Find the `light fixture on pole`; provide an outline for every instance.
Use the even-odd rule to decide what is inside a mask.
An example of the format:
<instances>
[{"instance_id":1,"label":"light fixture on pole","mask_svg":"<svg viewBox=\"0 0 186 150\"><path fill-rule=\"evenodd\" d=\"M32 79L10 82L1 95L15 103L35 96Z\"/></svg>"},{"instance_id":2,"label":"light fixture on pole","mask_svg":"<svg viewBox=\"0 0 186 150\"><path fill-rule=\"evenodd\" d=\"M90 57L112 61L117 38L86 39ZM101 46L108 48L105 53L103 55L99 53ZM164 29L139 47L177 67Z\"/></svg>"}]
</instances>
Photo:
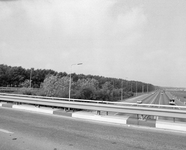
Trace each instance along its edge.
<instances>
[{"instance_id":1,"label":"light fixture on pole","mask_svg":"<svg viewBox=\"0 0 186 150\"><path fill-rule=\"evenodd\" d=\"M69 100L70 102L71 94L71 78L72 66L75 65L82 65L84 63L78 63L76 64L72 64L70 68L70 73L69 86Z\"/></svg>"}]
</instances>

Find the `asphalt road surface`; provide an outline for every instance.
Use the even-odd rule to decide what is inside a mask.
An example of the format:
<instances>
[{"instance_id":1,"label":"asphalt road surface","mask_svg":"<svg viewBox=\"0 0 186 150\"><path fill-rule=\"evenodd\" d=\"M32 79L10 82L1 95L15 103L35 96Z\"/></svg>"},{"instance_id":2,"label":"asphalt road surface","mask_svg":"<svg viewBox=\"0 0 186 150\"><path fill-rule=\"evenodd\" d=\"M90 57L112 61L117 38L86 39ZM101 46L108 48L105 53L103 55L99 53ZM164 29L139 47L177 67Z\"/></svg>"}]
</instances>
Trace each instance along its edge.
<instances>
[{"instance_id":1,"label":"asphalt road surface","mask_svg":"<svg viewBox=\"0 0 186 150\"><path fill-rule=\"evenodd\" d=\"M70 118L51 115L39 114L4 108L0 108L0 150L185 150L186 148L186 133L173 132L169 131L160 130L149 128L140 128L117 125L107 124L103 123L91 122Z\"/></svg>"},{"instance_id":2,"label":"asphalt road surface","mask_svg":"<svg viewBox=\"0 0 186 150\"><path fill-rule=\"evenodd\" d=\"M137 103L138 100L141 100L142 102L142 104L149 104L164 105L169 105L169 99L166 93L160 90L158 91L157 91L153 93L145 94L140 97L141 96L133 98L127 100L127 102L132 103ZM163 117L157 117L158 120L166 120L178 122L186 122L186 119L180 118ZM183 102L181 102L178 100L175 101L175 106L185 106ZM172 108L162 107L161 105L161 108L174 109ZM179 108L173 108L176 109L181 109Z\"/></svg>"}]
</instances>

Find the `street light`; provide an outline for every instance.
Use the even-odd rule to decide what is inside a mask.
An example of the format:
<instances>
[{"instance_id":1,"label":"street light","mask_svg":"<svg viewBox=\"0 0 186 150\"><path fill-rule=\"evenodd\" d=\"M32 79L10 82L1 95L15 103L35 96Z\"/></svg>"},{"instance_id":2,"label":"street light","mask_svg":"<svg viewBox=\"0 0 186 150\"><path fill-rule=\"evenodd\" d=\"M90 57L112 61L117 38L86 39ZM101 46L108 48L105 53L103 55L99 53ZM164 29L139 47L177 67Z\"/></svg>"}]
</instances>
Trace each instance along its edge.
<instances>
[{"instance_id":1,"label":"street light","mask_svg":"<svg viewBox=\"0 0 186 150\"><path fill-rule=\"evenodd\" d=\"M33 68L31 68L30 77L30 87L31 89L31 84L32 72Z\"/></svg>"},{"instance_id":2,"label":"street light","mask_svg":"<svg viewBox=\"0 0 186 150\"><path fill-rule=\"evenodd\" d=\"M137 80L136 82L136 97L137 95Z\"/></svg>"},{"instance_id":3,"label":"street light","mask_svg":"<svg viewBox=\"0 0 186 150\"><path fill-rule=\"evenodd\" d=\"M82 65L84 63L78 63L76 64L72 64L70 68L70 73L69 86L69 100L70 102L71 92L71 78L72 66L75 65Z\"/></svg>"},{"instance_id":4,"label":"street light","mask_svg":"<svg viewBox=\"0 0 186 150\"><path fill-rule=\"evenodd\" d=\"M127 82L128 77L124 78L126 79L126 93L128 90L128 86L127 88L128 84L128 80Z\"/></svg>"},{"instance_id":5,"label":"street light","mask_svg":"<svg viewBox=\"0 0 186 150\"><path fill-rule=\"evenodd\" d=\"M144 85L142 85L142 90L141 88L142 95L144 91Z\"/></svg>"},{"instance_id":6,"label":"street light","mask_svg":"<svg viewBox=\"0 0 186 150\"><path fill-rule=\"evenodd\" d=\"M123 100L123 81L122 79L121 86L121 100Z\"/></svg>"}]
</instances>

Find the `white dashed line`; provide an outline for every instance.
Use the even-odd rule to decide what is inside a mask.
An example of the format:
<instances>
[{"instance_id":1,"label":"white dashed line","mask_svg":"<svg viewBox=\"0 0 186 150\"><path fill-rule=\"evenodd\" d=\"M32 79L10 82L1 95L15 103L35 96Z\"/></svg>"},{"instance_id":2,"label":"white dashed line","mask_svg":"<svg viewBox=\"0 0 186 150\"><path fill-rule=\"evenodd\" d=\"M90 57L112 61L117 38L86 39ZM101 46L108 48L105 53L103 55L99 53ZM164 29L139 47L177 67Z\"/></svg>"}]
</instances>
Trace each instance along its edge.
<instances>
[{"instance_id":1,"label":"white dashed line","mask_svg":"<svg viewBox=\"0 0 186 150\"><path fill-rule=\"evenodd\" d=\"M1 129L0 128L0 132L6 133L8 134L12 134L14 133L7 130Z\"/></svg>"}]
</instances>

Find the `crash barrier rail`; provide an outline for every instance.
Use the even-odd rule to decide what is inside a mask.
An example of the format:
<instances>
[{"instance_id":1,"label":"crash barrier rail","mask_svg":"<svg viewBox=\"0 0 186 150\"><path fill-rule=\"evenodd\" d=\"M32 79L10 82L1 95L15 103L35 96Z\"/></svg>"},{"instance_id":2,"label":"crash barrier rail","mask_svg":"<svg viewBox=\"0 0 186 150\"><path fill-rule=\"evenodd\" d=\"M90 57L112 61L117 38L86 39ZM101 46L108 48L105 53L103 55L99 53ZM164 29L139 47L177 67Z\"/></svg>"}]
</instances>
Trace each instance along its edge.
<instances>
[{"instance_id":1,"label":"crash barrier rail","mask_svg":"<svg viewBox=\"0 0 186 150\"><path fill-rule=\"evenodd\" d=\"M20 87L0 87L0 89L20 89Z\"/></svg>"},{"instance_id":2,"label":"crash barrier rail","mask_svg":"<svg viewBox=\"0 0 186 150\"><path fill-rule=\"evenodd\" d=\"M159 116L175 118L182 118L186 119L186 112L186 107L182 106L184 109L173 109L161 108L159 107L160 105L155 105L159 108L151 107L144 107L145 105L148 106L147 104L139 104L143 107L138 107L139 105L133 106L119 105L111 104L91 103L76 101L62 101L50 99L44 99L36 98L24 97L8 96L0 95L0 101L13 102L19 103L23 103L37 105L48 106L55 107L72 108L88 110L104 111L109 112L125 113L130 114L149 115L155 116ZM181 107L179 106L170 106L173 107ZM161 106L165 107L165 105L163 105ZM153 106L155 106L154 103Z\"/></svg>"},{"instance_id":3,"label":"crash barrier rail","mask_svg":"<svg viewBox=\"0 0 186 150\"><path fill-rule=\"evenodd\" d=\"M0 87L0 91L2 92L3 91L10 92L17 91L21 88L17 87Z\"/></svg>"},{"instance_id":4,"label":"crash barrier rail","mask_svg":"<svg viewBox=\"0 0 186 150\"><path fill-rule=\"evenodd\" d=\"M54 100L65 101L69 101L69 98L65 98L53 97L42 96L30 95L16 94L2 93L0 93L0 96L11 96L18 97L22 98L20 97L30 98L34 98L45 99ZM109 104L116 103L121 103L119 102L106 101L100 100L94 100L80 99L76 99L70 98L70 101L86 102L91 103L104 103L106 104L111 103ZM132 103L127 103L130 104Z\"/></svg>"},{"instance_id":5,"label":"crash barrier rail","mask_svg":"<svg viewBox=\"0 0 186 150\"><path fill-rule=\"evenodd\" d=\"M126 102L122 101L122 102L103 101L99 100L93 100L77 99L70 99L70 101L77 102L94 103L102 104L106 104L123 105L135 106L142 107L158 107L169 108L173 109L177 108L181 109L180 108L186 109L186 106L182 106L174 105L176 106L171 105L167 105L151 104L143 104L142 102L142 104ZM0 102L2 97L3 96L9 98L10 98L14 97L15 99L20 98L24 98L29 99L27 98L39 99L41 101L47 99L53 101L55 100L60 101L69 101L69 98L50 97L42 96L29 95L17 94L0 93ZM153 95L156 96L158 95ZM19 103L21 103L20 101ZM22 103L24 103L23 101Z\"/></svg>"},{"instance_id":6,"label":"crash barrier rail","mask_svg":"<svg viewBox=\"0 0 186 150\"><path fill-rule=\"evenodd\" d=\"M41 96L31 95L15 94L4 93L0 93L0 95L5 96L10 96L19 97L34 98L46 99L55 100L65 101L69 101L69 98L65 98L53 97ZM97 103L112 104L131 105L136 105L136 103L133 103L121 101L115 102L111 101L95 100L80 99L76 99L70 98L71 101L85 102L92 103ZM149 96L153 96L150 94L148 95L146 96L148 97L144 97L143 99L140 100L144 101L145 99L151 97ZM137 97L135 98L139 98L141 97Z\"/></svg>"},{"instance_id":7,"label":"crash barrier rail","mask_svg":"<svg viewBox=\"0 0 186 150\"><path fill-rule=\"evenodd\" d=\"M165 105L149 104L145 104L141 103L143 104L133 103L121 101L119 102L106 101L100 100L94 100L78 99L70 99L70 101L84 102L91 103L95 103L108 104L123 105L137 106L141 106L144 107L142 106L152 107L150 106L157 107L162 107L173 108L177 108L181 106L175 106ZM45 99L53 100L62 101L69 101L69 98L65 98L53 97L40 96L30 95L16 94L0 93L0 97L3 96L9 96L7 97L11 96L10 97L12 96L16 98L23 98L21 97L25 98L23 97L28 98L39 98L40 100ZM148 99L151 95L152 96L151 94L149 97L148 95ZM158 96L156 95L155 95L154 96ZM144 99L146 99L145 97ZM142 101L144 101L143 99Z\"/></svg>"}]
</instances>

